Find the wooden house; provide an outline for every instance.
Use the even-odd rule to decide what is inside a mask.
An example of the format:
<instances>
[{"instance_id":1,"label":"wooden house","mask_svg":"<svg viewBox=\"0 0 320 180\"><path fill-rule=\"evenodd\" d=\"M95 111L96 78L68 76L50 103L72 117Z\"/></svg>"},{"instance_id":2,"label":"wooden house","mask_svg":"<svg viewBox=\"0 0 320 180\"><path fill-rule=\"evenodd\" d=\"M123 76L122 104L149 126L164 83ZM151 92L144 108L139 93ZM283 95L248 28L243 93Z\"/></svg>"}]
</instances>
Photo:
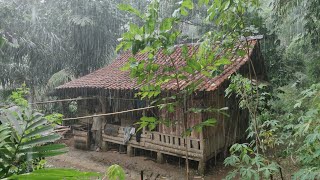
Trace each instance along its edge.
<instances>
[{"instance_id":1,"label":"wooden house","mask_svg":"<svg viewBox=\"0 0 320 180\"><path fill-rule=\"evenodd\" d=\"M144 149L157 153L157 161L162 163L164 154L183 158L186 157L186 146L188 146L188 158L199 162L199 170L203 172L207 161L229 147L234 143L245 138L245 131L248 126L248 113L238 107L237 99L235 97L225 98L225 90L228 86L228 77L236 72L241 74L247 76L252 72L251 65L253 65L258 79L265 79L265 68L260 51L259 40L255 39L249 40L250 48L250 56L240 57L235 57L230 65L225 66L223 72L219 75L213 78L207 78L201 74L198 78L205 78L195 94L189 97L188 106L192 107L194 106L222 108L227 107L229 116L215 113L188 113L188 123L190 127L203 121L211 117L215 117L218 121L215 126L204 128L202 132L192 132L190 137L186 138L181 136L183 131L181 124L177 123L170 126L159 124L155 130L151 131L143 129L142 134L132 136L129 142L124 143L124 128L134 125L142 116L147 114L161 117L170 116L171 119L177 119L182 118L181 109L177 108L174 113L169 113L165 111L154 108L146 109L139 111L139 108L148 107L148 102L135 98L135 93L139 91L139 87L134 79L130 78L129 72L119 70L128 62L132 54L128 52L123 53L110 64L105 67L85 76L67 83L56 88L56 94L63 98L75 98L80 97L89 99L78 102L78 116L83 116L92 115L94 106L98 104L102 108L101 113L110 115L103 116L106 124L103 128L102 139L103 149L107 148L108 143L113 143L125 145L128 154L132 155L133 148ZM181 52L181 48L177 46L175 52L171 55L177 61L184 62ZM159 52L156 60L160 65L167 62L168 58L161 52ZM167 93L175 90L175 84L169 83L163 87L163 91ZM138 60L143 60L147 58L146 54L138 54L134 57ZM191 56L195 45L191 44L188 46ZM81 119L90 122L90 117Z\"/></svg>"}]
</instances>

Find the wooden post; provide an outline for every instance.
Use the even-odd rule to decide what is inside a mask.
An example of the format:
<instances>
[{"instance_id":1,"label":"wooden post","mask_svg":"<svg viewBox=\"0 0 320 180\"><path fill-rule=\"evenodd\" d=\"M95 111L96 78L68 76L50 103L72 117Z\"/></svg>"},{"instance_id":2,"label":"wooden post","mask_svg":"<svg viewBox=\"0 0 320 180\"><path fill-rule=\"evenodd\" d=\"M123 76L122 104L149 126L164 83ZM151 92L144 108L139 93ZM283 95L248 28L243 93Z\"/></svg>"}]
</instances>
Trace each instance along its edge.
<instances>
[{"instance_id":1,"label":"wooden post","mask_svg":"<svg viewBox=\"0 0 320 180\"><path fill-rule=\"evenodd\" d=\"M129 157L133 157L134 156L133 151L133 147L129 145L127 147L127 153Z\"/></svg>"},{"instance_id":2,"label":"wooden post","mask_svg":"<svg viewBox=\"0 0 320 180\"><path fill-rule=\"evenodd\" d=\"M63 112L64 117L69 117L68 110L67 112L68 106L69 105L65 102L61 102L62 110L62 114ZM62 121L62 125L65 126L66 126L66 122L64 121Z\"/></svg>"},{"instance_id":3,"label":"wooden post","mask_svg":"<svg viewBox=\"0 0 320 180\"><path fill-rule=\"evenodd\" d=\"M89 121L88 119L87 121L87 138L86 145L87 149L90 149L91 142L90 133L91 132L89 128L90 128Z\"/></svg>"},{"instance_id":4,"label":"wooden post","mask_svg":"<svg viewBox=\"0 0 320 180\"><path fill-rule=\"evenodd\" d=\"M102 151L108 151L109 150L108 146L108 142L106 141L102 141L102 145L101 149L102 147Z\"/></svg>"},{"instance_id":5,"label":"wooden post","mask_svg":"<svg viewBox=\"0 0 320 180\"><path fill-rule=\"evenodd\" d=\"M107 108L106 99L104 96L99 96L99 100L101 107L101 113L104 114L107 112ZM104 130L106 122L106 117L104 116L100 117L102 118L102 124L101 122L102 126L102 130Z\"/></svg>"},{"instance_id":6,"label":"wooden post","mask_svg":"<svg viewBox=\"0 0 320 180\"><path fill-rule=\"evenodd\" d=\"M145 171L141 171L140 174L141 177L139 178L142 180L144 180L144 173L143 172Z\"/></svg>"},{"instance_id":7,"label":"wooden post","mask_svg":"<svg viewBox=\"0 0 320 180\"><path fill-rule=\"evenodd\" d=\"M157 152L157 162L161 164L165 163L164 162L164 160L163 153L159 152Z\"/></svg>"},{"instance_id":8,"label":"wooden post","mask_svg":"<svg viewBox=\"0 0 320 180\"><path fill-rule=\"evenodd\" d=\"M206 143L206 139L204 137L205 131L204 133L205 129L205 127L200 133L200 150L202 150L202 158L199 162L198 166L198 170L200 175L204 175L206 164L206 148L207 150Z\"/></svg>"},{"instance_id":9,"label":"wooden post","mask_svg":"<svg viewBox=\"0 0 320 180\"><path fill-rule=\"evenodd\" d=\"M206 168L206 162L204 160L200 160L198 166L198 170L200 175L204 175Z\"/></svg>"}]
</instances>

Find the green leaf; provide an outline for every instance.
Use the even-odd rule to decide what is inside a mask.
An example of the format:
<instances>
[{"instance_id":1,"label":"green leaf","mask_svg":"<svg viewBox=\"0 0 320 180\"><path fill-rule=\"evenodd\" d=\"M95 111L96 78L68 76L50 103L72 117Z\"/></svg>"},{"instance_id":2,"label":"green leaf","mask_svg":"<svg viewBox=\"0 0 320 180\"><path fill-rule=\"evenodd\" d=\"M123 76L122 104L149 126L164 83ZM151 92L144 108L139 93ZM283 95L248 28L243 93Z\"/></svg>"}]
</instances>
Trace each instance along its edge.
<instances>
[{"instance_id":1,"label":"green leaf","mask_svg":"<svg viewBox=\"0 0 320 180\"><path fill-rule=\"evenodd\" d=\"M218 60L217 60L214 62L215 66L230 65L231 63L232 62L228 59L226 58L222 58Z\"/></svg>"},{"instance_id":2,"label":"green leaf","mask_svg":"<svg viewBox=\"0 0 320 180\"><path fill-rule=\"evenodd\" d=\"M135 35L135 40L143 41L142 40L142 36L138 34Z\"/></svg>"},{"instance_id":3,"label":"green leaf","mask_svg":"<svg viewBox=\"0 0 320 180\"><path fill-rule=\"evenodd\" d=\"M119 4L118 7L120 10L129 12L133 14L134 14L142 19L145 17L140 13L140 11L132 7L131 5L127 4Z\"/></svg>"},{"instance_id":4,"label":"green leaf","mask_svg":"<svg viewBox=\"0 0 320 180\"><path fill-rule=\"evenodd\" d=\"M68 147L64 144L47 144L47 145L32 147L30 147L23 149L20 150L19 153L36 152L50 151L62 149L66 147Z\"/></svg>"},{"instance_id":5,"label":"green leaf","mask_svg":"<svg viewBox=\"0 0 320 180\"><path fill-rule=\"evenodd\" d=\"M34 159L42 158L46 157L50 157L59 155L64 154L69 151L65 150L62 150L60 151L49 151L41 152L31 153L27 153L27 155L26 156L30 158L31 156Z\"/></svg>"},{"instance_id":6,"label":"green leaf","mask_svg":"<svg viewBox=\"0 0 320 180\"><path fill-rule=\"evenodd\" d=\"M38 135L42 135L44 133L49 133L53 132L53 127L49 125L50 126L45 126L38 128L33 131L30 132L24 136L24 138L28 138Z\"/></svg>"},{"instance_id":7,"label":"green leaf","mask_svg":"<svg viewBox=\"0 0 320 180\"><path fill-rule=\"evenodd\" d=\"M116 52L119 52L120 48L121 50L125 44L126 43L122 41L122 42L119 43L116 48Z\"/></svg>"},{"instance_id":8,"label":"green leaf","mask_svg":"<svg viewBox=\"0 0 320 180\"><path fill-rule=\"evenodd\" d=\"M198 6L207 5L208 5L210 0L199 0L198 4L200 5Z\"/></svg>"},{"instance_id":9,"label":"green leaf","mask_svg":"<svg viewBox=\"0 0 320 180\"><path fill-rule=\"evenodd\" d=\"M125 173L121 166L120 166L116 164L111 166L107 169L107 176L109 180L125 180Z\"/></svg>"},{"instance_id":10,"label":"green leaf","mask_svg":"<svg viewBox=\"0 0 320 180\"><path fill-rule=\"evenodd\" d=\"M224 4L224 10L223 8L224 11L228 9L229 9L231 2L231 0L227 0Z\"/></svg>"},{"instance_id":11,"label":"green leaf","mask_svg":"<svg viewBox=\"0 0 320 180\"><path fill-rule=\"evenodd\" d=\"M142 33L140 29L136 24L130 23L129 25L129 29L131 34L137 35L138 32L139 34ZM142 37L141 38L142 40Z\"/></svg>"},{"instance_id":12,"label":"green leaf","mask_svg":"<svg viewBox=\"0 0 320 180\"><path fill-rule=\"evenodd\" d=\"M198 62L194 59L188 59L187 61L187 65L192 68L198 71L201 71L201 66L199 62Z\"/></svg>"},{"instance_id":13,"label":"green leaf","mask_svg":"<svg viewBox=\"0 0 320 180\"><path fill-rule=\"evenodd\" d=\"M187 66L188 67L184 67L184 70L190 74L194 74L195 72L195 70L194 72L192 68Z\"/></svg>"},{"instance_id":14,"label":"green leaf","mask_svg":"<svg viewBox=\"0 0 320 180\"><path fill-rule=\"evenodd\" d=\"M13 126L19 134L20 135L22 135L23 130L21 126L23 126L22 123L23 121L18 119L16 114L14 114L16 113L10 110L7 110L5 111L7 119L10 120L7 122L10 122L11 126Z\"/></svg>"},{"instance_id":15,"label":"green leaf","mask_svg":"<svg viewBox=\"0 0 320 180\"><path fill-rule=\"evenodd\" d=\"M10 128L4 126L2 126L6 128L1 130L0 131L0 142L4 142L4 140L11 136L11 133Z\"/></svg>"},{"instance_id":16,"label":"green leaf","mask_svg":"<svg viewBox=\"0 0 320 180\"><path fill-rule=\"evenodd\" d=\"M153 130L156 126L159 123L155 117L151 117L143 116L138 123L135 123L140 125L140 127L138 129L139 132L142 128L147 127L151 130Z\"/></svg>"},{"instance_id":17,"label":"green leaf","mask_svg":"<svg viewBox=\"0 0 320 180\"><path fill-rule=\"evenodd\" d=\"M126 63L123 67L120 68L121 71L126 71L130 70L130 67L131 63L130 62Z\"/></svg>"},{"instance_id":18,"label":"green leaf","mask_svg":"<svg viewBox=\"0 0 320 180\"><path fill-rule=\"evenodd\" d=\"M186 8L190 10L193 9L193 4L192 0L183 0L181 4L181 6Z\"/></svg>"},{"instance_id":19,"label":"green leaf","mask_svg":"<svg viewBox=\"0 0 320 180\"><path fill-rule=\"evenodd\" d=\"M2 37L0 35L0 48L5 44L6 40Z\"/></svg>"},{"instance_id":20,"label":"green leaf","mask_svg":"<svg viewBox=\"0 0 320 180\"><path fill-rule=\"evenodd\" d=\"M102 176L98 173L94 172L82 172L77 170L71 169L60 169L56 168L49 169L51 168L45 168L47 169L43 169L32 171L34 172L18 175L14 175L9 177L8 179L25 179L40 180L44 179L48 180L67 179L92 179L93 177L97 177Z\"/></svg>"},{"instance_id":21,"label":"green leaf","mask_svg":"<svg viewBox=\"0 0 320 180\"><path fill-rule=\"evenodd\" d=\"M181 15L186 16L188 15L188 12L185 8L181 7L180 10Z\"/></svg>"},{"instance_id":22,"label":"green leaf","mask_svg":"<svg viewBox=\"0 0 320 180\"><path fill-rule=\"evenodd\" d=\"M247 54L245 50L243 49L238 49L237 51L237 55L241 57L243 57Z\"/></svg>"},{"instance_id":23,"label":"green leaf","mask_svg":"<svg viewBox=\"0 0 320 180\"><path fill-rule=\"evenodd\" d=\"M21 144L21 146L25 146L36 145L45 143L49 142L53 142L61 138L60 137L58 134L51 134L53 135L43 136L39 138L36 138L25 142Z\"/></svg>"},{"instance_id":24,"label":"green leaf","mask_svg":"<svg viewBox=\"0 0 320 180\"><path fill-rule=\"evenodd\" d=\"M175 20L175 18L165 18L162 22L160 26L160 30L162 31L166 31L171 29L173 25L173 23Z\"/></svg>"},{"instance_id":25,"label":"green leaf","mask_svg":"<svg viewBox=\"0 0 320 180\"><path fill-rule=\"evenodd\" d=\"M47 121L45 118L43 118L35 122L29 126L28 126L26 130L31 130L45 124Z\"/></svg>"},{"instance_id":26,"label":"green leaf","mask_svg":"<svg viewBox=\"0 0 320 180\"><path fill-rule=\"evenodd\" d=\"M229 172L227 176L226 175L226 180L232 180L236 178L234 177L236 177L238 172L236 171L238 170L234 170L230 172Z\"/></svg>"},{"instance_id":27,"label":"green leaf","mask_svg":"<svg viewBox=\"0 0 320 180\"><path fill-rule=\"evenodd\" d=\"M201 71L201 74L205 75L207 77L211 77L211 73L207 71Z\"/></svg>"}]
</instances>

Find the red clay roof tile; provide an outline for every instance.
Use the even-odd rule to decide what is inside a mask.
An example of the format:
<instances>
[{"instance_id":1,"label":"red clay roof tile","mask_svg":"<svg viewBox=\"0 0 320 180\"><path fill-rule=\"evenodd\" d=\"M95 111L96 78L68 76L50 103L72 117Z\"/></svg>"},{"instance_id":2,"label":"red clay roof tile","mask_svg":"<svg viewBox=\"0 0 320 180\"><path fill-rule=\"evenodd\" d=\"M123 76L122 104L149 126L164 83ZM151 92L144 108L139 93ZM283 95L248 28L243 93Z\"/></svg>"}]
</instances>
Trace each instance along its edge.
<instances>
[{"instance_id":1,"label":"red clay roof tile","mask_svg":"<svg viewBox=\"0 0 320 180\"><path fill-rule=\"evenodd\" d=\"M114 60L111 64L106 66L87 75L67 83L56 88L58 90L77 88L90 88L123 90L128 89L139 89L139 87L134 79L130 78L129 71L121 71L120 68L124 66L128 62L130 57L133 56L131 52L127 51ZM186 87L190 83L201 79L202 81L200 85L198 86L198 90L203 91L213 91L231 75L235 72L248 61L248 56L240 58L233 59L231 64L225 67L224 72L217 76L213 78L209 78L200 73L196 74L193 78L188 80L188 84L186 81L180 81L182 88ZM181 49L180 47L177 47L175 51L171 56L175 61L178 68L184 66L186 63L182 56ZM161 52L158 52L157 58L155 62L161 65L165 65L168 61L168 57ZM176 82L172 81L162 86L162 89L173 90L177 88ZM147 54L137 54L135 57L138 61L147 60ZM188 55L191 56L195 51L193 48L198 46L192 45L188 45ZM249 41L253 47L256 45L256 40ZM253 48L249 52L252 53Z\"/></svg>"}]
</instances>

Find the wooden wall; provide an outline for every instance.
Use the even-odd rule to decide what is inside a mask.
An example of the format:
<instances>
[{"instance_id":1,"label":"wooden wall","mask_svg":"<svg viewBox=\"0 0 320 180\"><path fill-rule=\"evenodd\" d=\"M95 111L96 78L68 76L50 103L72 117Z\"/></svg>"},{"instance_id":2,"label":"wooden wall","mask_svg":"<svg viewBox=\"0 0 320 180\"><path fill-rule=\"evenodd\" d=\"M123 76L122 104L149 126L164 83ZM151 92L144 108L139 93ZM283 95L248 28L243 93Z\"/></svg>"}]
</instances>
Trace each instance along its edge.
<instances>
[{"instance_id":1,"label":"wooden wall","mask_svg":"<svg viewBox=\"0 0 320 180\"><path fill-rule=\"evenodd\" d=\"M160 124L158 130L158 132L177 136L181 136L185 131L183 127L183 107L176 107L174 112L169 112L164 108L161 110L159 110L159 118L162 120L168 121L170 122L169 126L165 124ZM192 127L202 122L202 114L200 113L193 113L191 112L187 114L188 128ZM202 107L203 101L202 103L202 99L196 99L192 96L188 101L187 106L190 108L195 107L193 108ZM195 131L192 131L191 136L189 137L199 139L200 137L200 133Z\"/></svg>"}]
</instances>

